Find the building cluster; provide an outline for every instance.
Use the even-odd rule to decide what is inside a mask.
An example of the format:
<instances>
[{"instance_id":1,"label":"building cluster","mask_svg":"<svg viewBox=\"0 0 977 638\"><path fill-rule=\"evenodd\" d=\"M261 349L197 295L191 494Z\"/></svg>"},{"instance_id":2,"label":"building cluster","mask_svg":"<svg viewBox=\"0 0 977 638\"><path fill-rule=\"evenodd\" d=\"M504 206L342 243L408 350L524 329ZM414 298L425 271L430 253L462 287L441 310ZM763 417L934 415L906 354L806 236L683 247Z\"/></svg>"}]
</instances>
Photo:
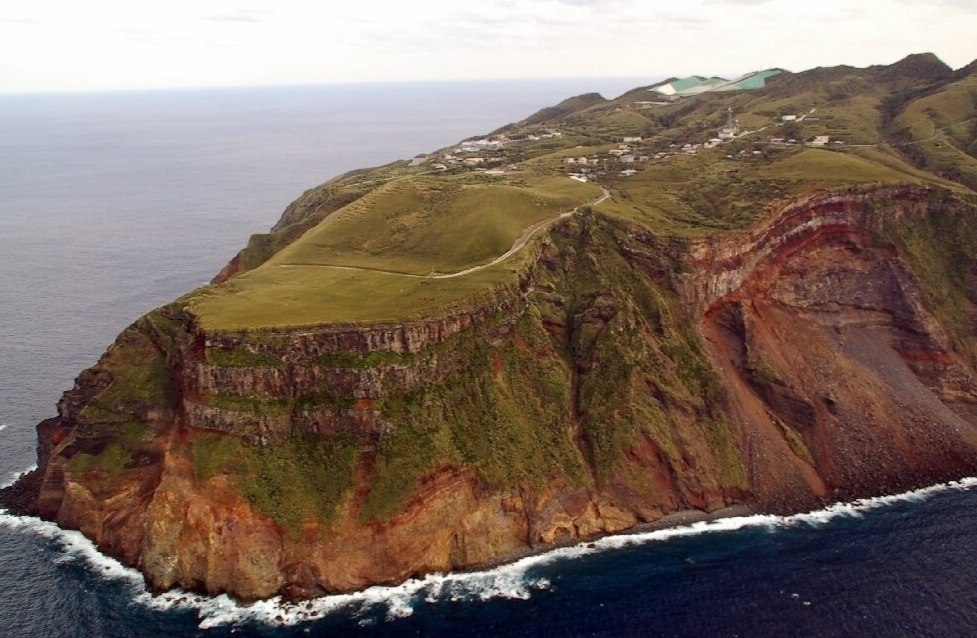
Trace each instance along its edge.
<instances>
[{"instance_id":1,"label":"building cluster","mask_svg":"<svg viewBox=\"0 0 977 638\"><path fill-rule=\"evenodd\" d=\"M612 170L617 170L621 176L631 176L637 173L637 169L626 166L649 161L652 157L644 152L643 141L641 137L624 137L617 147L610 149L605 153L601 153L588 156L570 157L564 159L564 163L568 166L569 176L573 179L585 182L594 177L605 175Z\"/></svg>"},{"instance_id":2,"label":"building cluster","mask_svg":"<svg viewBox=\"0 0 977 638\"><path fill-rule=\"evenodd\" d=\"M712 137L702 142L672 143L666 148L655 151L640 137L623 137L621 143L615 148L608 150L606 154L587 157L569 157L564 160L568 166L569 176L580 181L586 181L591 177L604 175L613 170L623 177L631 177L639 171L631 165L652 161L661 161L677 154L696 155L701 149L711 149L751 131L741 132L738 122L734 118L729 110L726 124Z\"/></svg>"},{"instance_id":3,"label":"building cluster","mask_svg":"<svg viewBox=\"0 0 977 638\"><path fill-rule=\"evenodd\" d=\"M410 163L411 167L428 163L432 170L441 172L470 170L492 176L502 175L519 167L515 164L509 163L507 149L523 143L543 140L563 136L559 130L543 129L517 136L510 136L506 134L500 134L483 138L463 141L456 146L436 154L421 154L414 157Z\"/></svg>"}]
</instances>

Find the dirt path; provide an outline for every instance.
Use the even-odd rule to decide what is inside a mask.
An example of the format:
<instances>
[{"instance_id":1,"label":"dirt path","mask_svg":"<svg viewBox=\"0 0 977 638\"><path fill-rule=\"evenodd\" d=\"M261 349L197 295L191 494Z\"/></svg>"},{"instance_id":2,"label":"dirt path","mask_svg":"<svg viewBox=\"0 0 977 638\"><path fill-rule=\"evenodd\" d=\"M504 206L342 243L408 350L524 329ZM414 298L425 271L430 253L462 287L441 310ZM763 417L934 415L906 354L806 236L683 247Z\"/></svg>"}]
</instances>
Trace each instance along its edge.
<instances>
[{"instance_id":1,"label":"dirt path","mask_svg":"<svg viewBox=\"0 0 977 638\"><path fill-rule=\"evenodd\" d=\"M910 146L935 140L942 132L963 124L967 124L973 122L977 117L965 120L936 129L933 135L925 139L915 140L904 142L883 142L872 144L851 144L845 146L849 147L899 147Z\"/></svg>"}]
</instances>

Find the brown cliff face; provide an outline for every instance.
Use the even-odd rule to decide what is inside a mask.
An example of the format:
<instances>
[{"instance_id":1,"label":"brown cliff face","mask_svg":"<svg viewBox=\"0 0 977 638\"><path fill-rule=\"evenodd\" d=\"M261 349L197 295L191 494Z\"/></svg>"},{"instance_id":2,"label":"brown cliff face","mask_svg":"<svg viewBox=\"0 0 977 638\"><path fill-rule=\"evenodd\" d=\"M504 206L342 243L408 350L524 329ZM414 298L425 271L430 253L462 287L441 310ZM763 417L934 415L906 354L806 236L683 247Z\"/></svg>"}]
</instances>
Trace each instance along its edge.
<instances>
[{"instance_id":1,"label":"brown cliff face","mask_svg":"<svg viewBox=\"0 0 977 638\"><path fill-rule=\"evenodd\" d=\"M587 213L555 227L521 285L471 310L410 325L205 335L189 314L173 306L150 314L125 332L94 369L84 372L59 405L59 417L40 424L39 470L3 495L6 503L81 530L107 552L139 567L155 588L182 586L252 599L280 594L298 598L398 581L424 572L471 568L527 551L623 530L687 508L711 512L739 502L763 510L794 510L830 500L889 492L967 474L977 467L977 380L971 348L974 278L957 277L951 305L934 296L934 272L924 271L923 230L975 212L956 199L916 187L819 194L791 203L751 233L687 243L661 239L621 222ZM893 231L892 220L922 230L911 238Z\"/></svg>"},{"instance_id":2,"label":"brown cliff face","mask_svg":"<svg viewBox=\"0 0 977 638\"><path fill-rule=\"evenodd\" d=\"M778 438L789 447L778 457L788 460L812 492L837 498L898 489L910 485L931 482L973 466L977 444L974 415L977 386L966 337L957 341L927 307L925 292L895 246L885 238L884 222L895 217L923 219L948 212L930 205L928 191L916 188L897 188L864 195L824 195L788 207L768 226L750 237L743 252L729 245L696 246L696 266L711 274L684 287L687 301L702 310L701 328L707 348L729 391L730 408L745 427L747 449L764 448L763 440ZM789 504L795 497L766 457L752 454L753 494L759 501Z\"/></svg>"}]
</instances>

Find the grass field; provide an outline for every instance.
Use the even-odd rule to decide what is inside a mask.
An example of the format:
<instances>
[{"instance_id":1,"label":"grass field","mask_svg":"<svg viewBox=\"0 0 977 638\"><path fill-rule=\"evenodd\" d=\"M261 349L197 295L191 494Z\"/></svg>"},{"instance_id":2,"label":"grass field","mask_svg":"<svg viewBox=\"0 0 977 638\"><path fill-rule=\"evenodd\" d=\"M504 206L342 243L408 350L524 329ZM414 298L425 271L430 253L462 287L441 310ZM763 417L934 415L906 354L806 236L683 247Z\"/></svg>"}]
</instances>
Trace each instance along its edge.
<instances>
[{"instance_id":1,"label":"grass field","mask_svg":"<svg viewBox=\"0 0 977 638\"><path fill-rule=\"evenodd\" d=\"M521 251L504 262L464 276L447 279L426 279L432 273L450 273L487 263L506 252L527 228L599 197L600 188L559 177L538 180L530 189L498 184L465 184L461 180L417 178L394 181L330 216L262 266L221 285L205 288L184 300L191 311L198 315L205 329L232 330L331 323L348 324L401 321L446 311L515 280L515 271L523 265L527 251Z\"/></svg>"},{"instance_id":2,"label":"grass field","mask_svg":"<svg viewBox=\"0 0 977 638\"><path fill-rule=\"evenodd\" d=\"M665 162L650 165L633 177L620 180L611 188L614 198L598 206L598 210L639 222L657 233L694 237L747 228L761 218L769 207L779 201L815 190L837 188L852 185L909 183L922 181L922 174L896 158L871 149L863 157L853 153L804 148L771 159L755 160L726 160L717 152L674 157Z\"/></svg>"},{"instance_id":3,"label":"grass field","mask_svg":"<svg viewBox=\"0 0 977 638\"><path fill-rule=\"evenodd\" d=\"M789 180L809 190L813 188L830 188L856 184L913 182L918 180L911 175L855 155L839 152L808 148L767 165L758 168L757 173L759 177Z\"/></svg>"},{"instance_id":4,"label":"grass field","mask_svg":"<svg viewBox=\"0 0 977 638\"><path fill-rule=\"evenodd\" d=\"M506 262L462 277L442 280L434 280L388 273L346 269L328 266L263 266L223 285L204 289L187 300L188 308L199 317L204 328L210 330L242 330L267 327L300 326L319 324L354 324L394 322L432 316L459 306L481 294L489 294L496 287L515 281L514 269L523 263L521 253Z\"/></svg>"},{"instance_id":5,"label":"grass field","mask_svg":"<svg viewBox=\"0 0 977 638\"><path fill-rule=\"evenodd\" d=\"M525 228L600 196L600 189L566 179L554 178L540 182L535 188L522 188L497 184L463 184L456 180L413 178L391 182L328 218L274 258L269 265L330 265L368 268L420 275L458 271L484 263L507 251Z\"/></svg>"}]
</instances>

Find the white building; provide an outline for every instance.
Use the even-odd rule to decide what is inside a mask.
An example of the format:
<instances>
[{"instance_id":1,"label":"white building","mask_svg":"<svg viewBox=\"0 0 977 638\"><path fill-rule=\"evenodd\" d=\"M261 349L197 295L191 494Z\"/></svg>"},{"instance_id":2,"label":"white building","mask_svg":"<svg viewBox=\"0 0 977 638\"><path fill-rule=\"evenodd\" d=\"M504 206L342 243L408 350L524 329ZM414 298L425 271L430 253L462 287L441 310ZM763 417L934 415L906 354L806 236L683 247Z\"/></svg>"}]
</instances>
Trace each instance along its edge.
<instances>
[{"instance_id":1,"label":"white building","mask_svg":"<svg viewBox=\"0 0 977 638\"><path fill-rule=\"evenodd\" d=\"M816 136L813 141L810 142L810 146L817 147L822 147L830 143L830 136Z\"/></svg>"}]
</instances>

